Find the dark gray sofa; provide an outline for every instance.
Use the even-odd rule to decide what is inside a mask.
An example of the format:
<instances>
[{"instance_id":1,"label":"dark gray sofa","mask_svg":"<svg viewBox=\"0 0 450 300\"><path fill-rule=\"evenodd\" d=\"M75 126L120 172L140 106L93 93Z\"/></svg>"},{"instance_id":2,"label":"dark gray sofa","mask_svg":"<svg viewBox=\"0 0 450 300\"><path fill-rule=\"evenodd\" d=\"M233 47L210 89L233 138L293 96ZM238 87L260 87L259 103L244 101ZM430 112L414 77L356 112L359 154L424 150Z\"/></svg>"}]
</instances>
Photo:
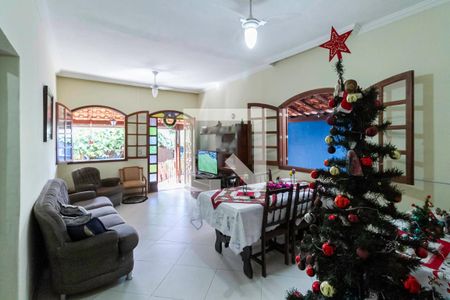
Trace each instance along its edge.
<instances>
[{"instance_id":1,"label":"dark gray sofa","mask_svg":"<svg viewBox=\"0 0 450 300\"><path fill-rule=\"evenodd\" d=\"M133 249L138 245L138 235L135 229L126 223L114 208L110 200L105 197L96 197L94 191L87 191L74 194L69 197L66 183L60 179L54 179L47 182L34 206L34 213L40 227L44 239L51 272L52 287L56 293L60 294L63 300L67 294L74 294L90 290L106 284L126 275L127 279L131 279L131 272L133 268ZM94 217L98 217L108 230L104 233L75 242L71 241L60 213L60 206L58 202L82 206L86 208Z\"/></svg>"}]
</instances>

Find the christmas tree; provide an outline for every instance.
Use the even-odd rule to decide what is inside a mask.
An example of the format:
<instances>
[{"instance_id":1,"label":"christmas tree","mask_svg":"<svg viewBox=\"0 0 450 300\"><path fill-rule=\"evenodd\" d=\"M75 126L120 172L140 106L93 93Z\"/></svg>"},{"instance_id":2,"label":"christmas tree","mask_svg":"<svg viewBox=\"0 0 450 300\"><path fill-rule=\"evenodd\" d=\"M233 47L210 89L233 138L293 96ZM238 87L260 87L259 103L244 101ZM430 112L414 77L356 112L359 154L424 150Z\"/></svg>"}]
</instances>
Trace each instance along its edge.
<instances>
[{"instance_id":1,"label":"christmas tree","mask_svg":"<svg viewBox=\"0 0 450 300\"><path fill-rule=\"evenodd\" d=\"M313 283L310 291L304 296L294 289L288 292L287 299L365 299L371 297L382 299L439 299L439 295L430 290L424 290L411 272L421 265L419 259L402 253L408 247L416 249L422 246L421 242L401 233L395 223L396 220L410 221L408 215L397 210L396 205L403 198L400 189L392 183L392 179L402 175L401 171L395 168L378 170L377 165L380 159L400 159L401 153L391 144L381 145L371 139L389 126L390 122L378 123L378 114L385 109L377 97L376 88L361 89L355 80L344 80L344 71L340 58L336 64L338 79L334 100L330 100L329 106L335 109L327 121L331 128L325 142L329 145L328 152L333 155L337 147L343 147L347 152L346 157L332 157L324 162L326 168L312 171L311 177L317 180L310 186L315 187L318 197L311 212L315 218L307 218L315 221L309 225L300 244L300 253L296 260L299 268L311 277L316 276L318 280Z\"/></svg>"},{"instance_id":2,"label":"christmas tree","mask_svg":"<svg viewBox=\"0 0 450 300\"><path fill-rule=\"evenodd\" d=\"M437 219L437 218L431 209L433 206L430 195L428 195L425 200L423 206L420 206L413 204L414 209L412 212L411 222L408 231L412 234L414 238L426 242L431 241L435 241L440 238L444 237L444 222Z\"/></svg>"}]
</instances>

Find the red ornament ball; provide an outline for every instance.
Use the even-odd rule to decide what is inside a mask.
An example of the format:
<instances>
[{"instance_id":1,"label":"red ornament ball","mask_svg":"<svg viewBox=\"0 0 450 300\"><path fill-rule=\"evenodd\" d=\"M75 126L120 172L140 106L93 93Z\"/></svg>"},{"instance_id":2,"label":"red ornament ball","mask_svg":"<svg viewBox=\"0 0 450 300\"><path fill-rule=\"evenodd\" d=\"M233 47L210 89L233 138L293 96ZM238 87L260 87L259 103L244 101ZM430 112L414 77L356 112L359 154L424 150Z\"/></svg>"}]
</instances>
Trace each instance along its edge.
<instances>
[{"instance_id":1,"label":"red ornament ball","mask_svg":"<svg viewBox=\"0 0 450 300\"><path fill-rule=\"evenodd\" d=\"M420 258L426 258L428 256L428 252L425 248L421 247L418 247L415 251L416 255Z\"/></svg>"},{"instance_id":2,"label":"red ornament ball","mask_svg":"<svg viewBox=\"0 0 450 300\"><path fill-rule=\"evenodd\" d=\"M296 290L296 291L293 292L293 296L295 296L297 298L304 299L302 298L303 296L300 292Z\"/></svg>"},{"instance_id":3,"label":"red ornament ball","mask_svg":"<svg viewBox=\"0 0 450 300\"><path fill-rule=\"evenodd\" d=\"M357 256L364 260L368 258L370 254L366 249L359 247L356 250L356 252Z\"/></svg>"},{"instance_id":4,"label":"red ornament ball","mask_svg":"<svg viewBox=\"0 0 450 300\"><path fill-rule=\"evenodd\" d=\"M332 256L334 253L334 247L328 242L327 242L323 244L322 247L323 254L326 256Z\"/></svg>"},{"instance_id":5,"label":"red ornament ball","mask_svg":"<svg viewBox=\"0 0 450 300\"><path fill-rule=\"evenodd\" d=\"M349 206L350 202L350 200L345 196L343 195L339 195L335 197L334 201L335 205L339 208L344 209Z\"/></svg>"},{"instance_id":6,"label":"red ornament ball","mask_svg":"<svg viewBox=\"0 0 450 300\"><path fill-rule=\"evenodd\" d=\"M310 174L311 178L316 179L319 177L319 172L317 170L313 170Z\"/></svg>"},{"instance_id":7,"label":"red ornament ball","mask_svg":"<svg viewBox=\"0 0 450 300\"><path fill-rule=\"evenodd\" d=\"M362 157L360 160L361 164L366 167L371 167L373 163L373 161L371 157Z\"/></svg>"},{"instance_id":8,"label":"red ornament ball","mask_svg":"<svg viewBox=\"0 0 450 300\"><path fill-rule=\"evenodd\" d=\"M336 105L336 103L334 99L330 99L328 102L328 106L331 108L334 108Z\"/></svg>"},{"instance_id":9,"label":"red ornament ball","mask_svg":"<svg viewBox=\"0 0 450 300\"><path fill-rule=\"evenodd\" d=\"M301 260L300 254L299 256L298 254L295 258L296 264L299 264Z\"/></svg>"},{"instance_id":10,"label":"red ornament ball","mask_svg":"<svg viewBox=\"0 0 450 300\"><path fill-rule=\"evenodd\" d=\"M413 294L417 294L419 293L421 289L421 285L420 284L414 276L409 275L405 281L404 283L404 287L409 293Z\"/></svg>"},{"instance_id":11,"label":"red ornament ball","mask_svg":"<svg viewBox=\"0 0 450 300\"><path fill-rule=\"evenodd\" d=\"M335 123L335 119L334 115L332 115L328 117L327 120L326 119L328 125L334 125Z\"/></svg>"},{"instance_id":12,"label":"red ornament ball","mask_svg":"<svg viewBox=\"0 0 450 300\"><path fill-rule=\"evenodd\" d=\"M312 291L315 293L319 293L320 291L320 281L314 281L312 285Z\"/></svg>"},{"instance_id":13,"label":"red ornament ball","mask_svg":"<svg viewBox=\"0 0 450 300\"><path fill-rule=\"evenodd\" d=\"M347 218L348 218L349 222L354 223L358 223L359 221L359 217L355 214L349 214Z\"/></svg>"},{"instance_id":14,"label":"red ornament ball","mask_svg":"<svg viewBox=\"0 0 450 300\"><path fill-rule=\"evenodd\" d=\"M376 108L381 108L382 106L382 102L379 100L375 100L374 104L375 102L375 105Z\"/></svg>"},{"instance_id":15,"label":"red ornament ball","mask_svg":"<svg viewBox=\"0 0 450 300\"><path fill-rule=\"evenodd\" d=\"M329 166L330 164L329 160L324 160L324 164L325 166Z\"/></svg>"},{"instance_id":16,"label":"red ornament ball","mask_svg":"<svg viewBox=\"0 0 450 300\"><path fill-rule=\"evenodd\" d=\"M309 265L307 266L306 267L305 271L308 276L313 277L315 275L315 271L313 267L314 266Z\"/></svg>"},{"instance_id":17,"label":"red ornament ball","mask_svg":"<svg viewBox=\"0 0 450 300\"><path fill-rule=\"evenodd\" d=\"M367 136L371 137L375 136L378 132L378 128L376 126L372 126L372 127L367 128L365 132Z\"/></svg>"},{"instance_id":18,"label":"red ornament ball","mask_svg":"<svg viewBox=\"0 0 450 300\"><path fill-rule=\"evenodd\" d=\"M337 217L336 215L332 214L328 216L328 220L331 221L335 221Z\"/></svg>"},{"instance_id":19,"label":"red ornament ball","mask_svg":"<svg viewBox=\"0 0 450 300\"><path fill-rule=\"evenodd\" d=\"M309 185L310 190L311 189L315 189L316 185L315 182L310 182Z\"/></svg>"}]
</instances>

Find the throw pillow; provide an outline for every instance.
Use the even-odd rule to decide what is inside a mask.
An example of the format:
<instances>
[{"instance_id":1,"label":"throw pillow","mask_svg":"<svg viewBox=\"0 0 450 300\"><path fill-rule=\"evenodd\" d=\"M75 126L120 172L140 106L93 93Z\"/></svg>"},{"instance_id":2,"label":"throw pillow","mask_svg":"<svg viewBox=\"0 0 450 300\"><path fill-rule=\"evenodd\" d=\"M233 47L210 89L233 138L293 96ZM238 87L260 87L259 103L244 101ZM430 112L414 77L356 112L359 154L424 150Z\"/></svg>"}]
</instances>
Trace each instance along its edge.
<instances>
[{"instance_id":1,"label":"throw pillow","mask_svg":"<svg viewBox=\"0 0 450 300\"><path fill-rule=\"evenodd\" d=\"M66 204L60 203L60 213L64 216L68 216L72 217L79 216L87 215L89 213L88 212L85 208L81 206L77 206Z\"/></svg>"},{"instance_id":2,"label":"throw pillow","mask_svg":"<svg viewBox=\"0 0 450 300\"><path fill-rule=\"evenodd\" d=\"M102 222L97 218L93 218L89 220L86 223L77 225L67 225L67 231L72 241L77 241L97 235L106 232L107 230ZM90 219L90 214L89 217Z\"/></svg>"}]
</instances>

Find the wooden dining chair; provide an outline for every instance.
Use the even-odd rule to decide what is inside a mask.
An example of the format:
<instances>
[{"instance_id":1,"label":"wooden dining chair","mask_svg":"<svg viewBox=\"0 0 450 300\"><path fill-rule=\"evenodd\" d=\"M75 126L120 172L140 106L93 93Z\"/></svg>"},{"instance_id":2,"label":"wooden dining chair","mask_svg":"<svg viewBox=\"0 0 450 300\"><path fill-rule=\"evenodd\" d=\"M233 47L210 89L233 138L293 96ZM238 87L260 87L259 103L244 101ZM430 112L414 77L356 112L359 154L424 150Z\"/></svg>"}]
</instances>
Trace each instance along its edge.
<instances>
[{"instance_id":1,"label":"wooden dining chair","mask_svg":"<svg viewBox=\"0 0 450 300\"><path fill-rule=\"evenodd\" d=\"M295 264L296 248L296 243L303 238L304 231L308 225L303 219L306 214L312 210L314 204L314 200L316 196L315 190L310 189L307 184L303 184L297 183L293 200L293 209L292 216L290 219L290 239L289 243L291 248L291 262Z\"/></svg>"},{"instance_id":2,"label":"wooden dining chair","mask_svg":"<svg viewBox=\"0 0 450 300\"><path fill-rule=\"evenodd\" d=\"M279 236L284 236L284 247L285 264L289 265L289 224L292 201L293 189L293 185L292 187L273 190L266 190L265 197L265 202L261 234L261 251L252 255L252 259L262 266L262 276L266 278L266 252L273 250L279 250L276 244L273 240ZM270 245L268 243L272 241Z\"/></svg>"},{"instance_id":3,"label":"wooden dining chair","mask_svg":"<svg viewBox=\"0 0 450 300\"><path fill-rule=\"evenodd\" d=\"M225 184L223 185L227 188L238 187L241 185L241 180L237 175L233 174L233 175L227 176L224 178Z\"/></svg>"}]
</instances>

